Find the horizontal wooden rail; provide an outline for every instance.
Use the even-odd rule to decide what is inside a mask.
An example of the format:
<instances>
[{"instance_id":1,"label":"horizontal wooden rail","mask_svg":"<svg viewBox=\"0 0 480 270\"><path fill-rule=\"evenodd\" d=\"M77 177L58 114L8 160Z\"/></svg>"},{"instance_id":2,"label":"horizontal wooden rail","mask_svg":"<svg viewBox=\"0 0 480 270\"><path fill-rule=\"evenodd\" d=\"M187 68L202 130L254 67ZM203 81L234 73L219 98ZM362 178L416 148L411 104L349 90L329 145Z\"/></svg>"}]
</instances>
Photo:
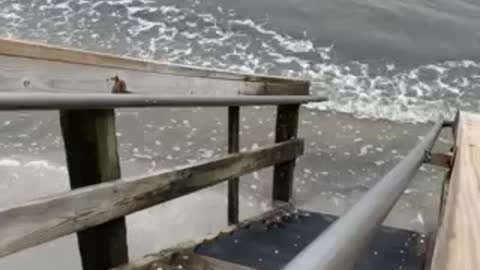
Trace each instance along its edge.
<instances>
[{"instance_id":1,"label":"horizontal wooden rail","mask_svg":"<svg viewBox=\"0 0 480 270\"><path fill-rule=\"evenodd\" d=\"M226 106L253 106L268 105L295 104L311 102L321 102L327 99L323 97L307 96L188 96L182 95L178 96L123 94L30 94L0 94L0 110L49 110L66 109L70 110L83 109L105 109L133 107L186 107L207 106L211 107Z\"/></svg>"},{"instance_id":2,"label":"horizontal wooden rail","mask_svg":"<svg viewBox=\"0 0 480 270\"><path fill-rule=\"evenodd\" d=\"M101 53L16 40L0 39L0 75L0 90L7 90L13 87L22 88L39 88L49 91L70 91L95 92L109 90L106 86L105 79L116 74L123 78L132 89L140 89L147 92L160 91L165 94L165 90L174 89L176 94L180 91L190 91L214 94L217 91L221 93L230 92L239 94L268 95L305 95L309 93L310 81L281 77L235 73L212 69L208 69L155 61L149 61Z\"/></svg>"},{"instance_id":3,"label":"horizontal wooden rail","mask_svg":"<svg viewBox=\"0 0 480 270\"><path fill-rule=\"evenodd\" d=\"M238 176L294 159L303 153L304 140L298 139L288 141L252 151L229 155L223 158L197 164L136 179L125 179L90 186L29 202L20 206L8 209L0 210L0 257L58 238L62 236L89 228L152 206L219 183Z\"/></svg>"},{"instance_id":4,"label":"horizontal wooden rail","mask_svg":"<svg viewBox=\"0 0 480 270\"><path fill-rule=\"evenodd\" d=\"M301 83L305 84L308 81L272 76L244 74L240 73L236 73L213 69L200 68L189 66L155 61L151 61L109 54L62 47L25 41L8 39L0 39L0 55L5 55L62 62L69 63L98 66L111 67L128 70L132 70L157 73L174 75L178 76L221 79L226 80L253 81L265 81L281 83Z\"/></svg>"}]
</instances>

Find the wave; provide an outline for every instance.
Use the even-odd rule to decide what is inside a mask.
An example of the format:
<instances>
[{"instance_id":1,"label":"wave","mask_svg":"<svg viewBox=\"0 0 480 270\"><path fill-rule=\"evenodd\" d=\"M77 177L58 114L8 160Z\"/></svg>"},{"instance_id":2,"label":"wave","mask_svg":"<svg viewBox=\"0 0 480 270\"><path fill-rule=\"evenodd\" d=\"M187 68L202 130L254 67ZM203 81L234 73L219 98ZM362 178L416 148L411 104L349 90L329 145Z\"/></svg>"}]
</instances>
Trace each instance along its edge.
<instances>
[{"instance_id":1,"label":"wave","mask_svg":"<svg viewBox=\"0 0 480 270\"><path fill-rule=\"evenodd\" d=\"M233 10L211 5L206 5L197 0L191 0L168 5L149 0L95 1L52 1L48 0L30 1L8 0L0 3L0 35L120 54L198 66L211 67L251 73L262 73L312 79L312 94L326 94L331 100L327 103L307 105L313 109L346 112L362 118L383 119L407 122L426 122L440 114L450 120L458 108L475 111L479 111L480 63L468 60L459 60L431 63L411 68L396 67L396 63L387 60L366 62L342 60L336 57L334 42L329 46L319 46L305 33L294 36L278 31L267 20L257 21L240 16Z\"/></svg>"},{"instance_id":2,"label":"wave","mask_svg":"<svg viewBox=\"0 0 480 270\"><path fill-rule=\"evenodd\" d=\"M67 169L65 166L61 166L54 164L51 163L51 161L45 160L38 160L22 161L17 159L11 158L3 158L1 159L0 160L0 167L11 168L11 169L18 168L30 169L44 171L52 171L60 173L65 174L67 173Z\"/></svg>"}]
</instances>

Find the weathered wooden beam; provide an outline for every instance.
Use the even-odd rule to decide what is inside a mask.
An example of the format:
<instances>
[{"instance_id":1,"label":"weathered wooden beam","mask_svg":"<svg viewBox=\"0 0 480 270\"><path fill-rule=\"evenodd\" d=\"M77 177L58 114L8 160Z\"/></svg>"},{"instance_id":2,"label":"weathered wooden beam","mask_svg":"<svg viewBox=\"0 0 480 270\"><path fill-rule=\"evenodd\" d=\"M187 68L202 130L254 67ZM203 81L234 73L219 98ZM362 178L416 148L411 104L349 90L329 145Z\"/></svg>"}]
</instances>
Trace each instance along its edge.
<instances>
[{"instance_id":1,"label":"weathered wooden beam","mask_svg":"<svg viewBox=\"0 0 480 270\"><path fill-rule=\"evenodd\" d=\"M206 256L198 255L194 253L187 253L186 256L177 257L177 260L173 262L179 263L176 265L176 269L178 269L178 265L185 265L184 268L191 270L254 270L256 269L245 266L225 261Z\"/></svg>"},{"instance_id":2,"label":"weathered wooden beam","mask_svg":"<svg viewBox=\"0 0 480 270\"><path fill-rule=\"evenodd\" d=\"M448 169L451 167L452 161L452 154L450 153L430 153L426 162L432 165L445 168Z\"/></svg>"},{"instance_id":3,"label":"weathered wooden beam","mask_svg":"<svg viewBox=\"0 0 480 270\"><path fill-rule=\"evenodd\" d=\"M298 128L299 106L298 104L294 105L281 105L277 107L276 132L275 142L280 142L290 140L296 138ZM295 159L287 161L280 164L275 165L274 169L273 190L273 200L289 201L291 199L293 186L295 163Z\"/></svg>"},{"instance_id":4,"label":"weathered wooden beam","mask_svg":"<svg viewBox=\"0 0 480 270\"><path fill-rule=\"evenodd\" d=\"M228 153L237 153L239 150L239 131L240 111L240 107L236 106L232 106L228 108ZM239 178L231 178L228 183L228 224L234 224L238 223L239 219Z\"/></svg>"},{"instance_id":5,"label":"weathered wooden beam","mask_svg":"<svg viewBox=\"0 0 480 270\"><path fill-rule=\"evenodd\" d=\"M78 110L74 111L61 111L60 121L64 140L71 188L75 189L121 178L120 164L117 149L117 143L115 121L115 112L111 110L93 110L85 111ZM125 220L123 216L100 225L83 230L77 233L78 242L83 266L83 270L100 270L128 263L128 251Z\"/></svg>"},{"instance_id":6,"label":"weathered wooden beam","mask_svg":"<svg viewBox=\"0 0 480 270\"><path fill-rule=\"evenodd\" d=\"M441 203L441 222L438 230L433 257L431 264L431 270L452 270L456 269L469 270L480 269L479 243L480 239L480 188L480 114L476 114L463 112L457 116L456 125L454 129L456 137L454 160L453 166Z\"/></svg>"},{"instance_id":7,"label":"weathered wooden beam","mask_svg":"<svg viewBox=\"0 0 480 270\"><path fill-rule=\"evenodd\" d=\"M274 208L256 216L244 220L235 225L229 226L217 234L207 236L203 238L181 243L171 248L152 254L134 260L127 265L117 267L110 270L156 270L161 267L163 267L163 263L184 252L189 252L193 251L195 247L204 242L213 240L221 235L230 233L238 229L259 221L268 221L272 219L276 219L279 217L291 212L295 209L292 204L278 201L274 203Z\"/></svg>"},{"instance_id":8,"label":"weathered wooden beam","mask_svg":"<svg viewBox=\"0 0 480 270\"><path fill-rule=\"evenodd\" d=\"M159 262L154 265L141 269L142 270L176 270L180 269L187 270L255 270L255 269L241 265L221 260L206 256L196 254L191 251L186 251L181 253L177 253L169 258L164 260L163 262Z\"/></svg>"},{"instance_id":9,"label":"weathered wooden beam","mask_svg":"<svg viewBox=\"0 0 480 270\"><path fill-rule=\"evenodd\" d=\"M127 82L128 87L135 92L161 92L165 94L192 93L212 94L225 93L237 94L300 95L308 95L310 85L309 81L278 77L235 73L218 70L193 67L168 63L130 58L107 54L16 40L0 39L0 76L0 90L14 90L18 88L38 88L49 91L62 92L66 90L87 92L110 91L111 85L106 83L106 79L114 75L118 75Z\"/></svg>"},{"instance_id":10,"label":"weathered wooden beam","mask_svg":"<svg viewBox=\"0 0 480 270\"><path fill-rule=\"evenodd\" d=\"M0 257L46 242L71 233L87 229L152 206L222 182L232 178L290 160L294 159L303 153L304 140L298 139L251 151L244 152L205 162L134 179L124 179L86 187L37 200L12 208L0 210Z\"/></svg>"}]
</instances>

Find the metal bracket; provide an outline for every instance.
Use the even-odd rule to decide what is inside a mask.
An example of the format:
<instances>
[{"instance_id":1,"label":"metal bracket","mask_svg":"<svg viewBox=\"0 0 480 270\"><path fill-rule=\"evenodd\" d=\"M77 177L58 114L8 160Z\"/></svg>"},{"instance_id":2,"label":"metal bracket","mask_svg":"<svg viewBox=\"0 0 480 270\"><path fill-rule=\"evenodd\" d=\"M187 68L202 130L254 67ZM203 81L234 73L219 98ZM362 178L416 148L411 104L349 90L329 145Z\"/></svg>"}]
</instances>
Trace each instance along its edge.
<instances>
[{"instance_id":1,"label":"metal bracket","mask_svg":"<svg viewBox=\"0 0 480 270\"><path fill-rule=\"evenodd\" d=\"M432 155L431 151L426 150L424 153L424 163L430 163L432 160Z\"/></svg>"}]
</instances>

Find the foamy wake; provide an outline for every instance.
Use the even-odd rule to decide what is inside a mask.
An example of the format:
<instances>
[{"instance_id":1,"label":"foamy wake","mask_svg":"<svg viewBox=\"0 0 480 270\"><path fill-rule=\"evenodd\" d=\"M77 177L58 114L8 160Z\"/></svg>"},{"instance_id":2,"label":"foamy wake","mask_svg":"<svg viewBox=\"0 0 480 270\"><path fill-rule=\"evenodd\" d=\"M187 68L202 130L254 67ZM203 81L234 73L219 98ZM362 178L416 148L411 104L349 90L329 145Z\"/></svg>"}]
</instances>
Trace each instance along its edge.
<instances>
[{"instance_id":1,"label":"foamy wake","mask_svg":"<svg viewBox=\"0 0 480 270\"><path fill-rule=\"evenodd\" d=\"M353 62L340 63L332 57L333 47L318 47L307 37L297 38L272 30L267 21L260 22L238 16L234 11L192 0L174 5L162 5L156 1L147 0L97 1L53 1L49 0L29 1L8 0L0 3L0 35L5 36L37 40L53 43L147 58L166 60L177 63L218 68L251 73L264 73L307 78L313 81L312 93L328 94L330 101L324 104L312 104L308 107L324 110L334 110L353 114L358 117L391 119L396 121L421 122L427 121L440 114L447 118L452 118L457 108L478 111L480 107L478 93L480 83L480 63L469 61L451 61L426 65L407 70L397 69L394 64L388 62L372 64Z\"/></svg>"}]
</instances>

